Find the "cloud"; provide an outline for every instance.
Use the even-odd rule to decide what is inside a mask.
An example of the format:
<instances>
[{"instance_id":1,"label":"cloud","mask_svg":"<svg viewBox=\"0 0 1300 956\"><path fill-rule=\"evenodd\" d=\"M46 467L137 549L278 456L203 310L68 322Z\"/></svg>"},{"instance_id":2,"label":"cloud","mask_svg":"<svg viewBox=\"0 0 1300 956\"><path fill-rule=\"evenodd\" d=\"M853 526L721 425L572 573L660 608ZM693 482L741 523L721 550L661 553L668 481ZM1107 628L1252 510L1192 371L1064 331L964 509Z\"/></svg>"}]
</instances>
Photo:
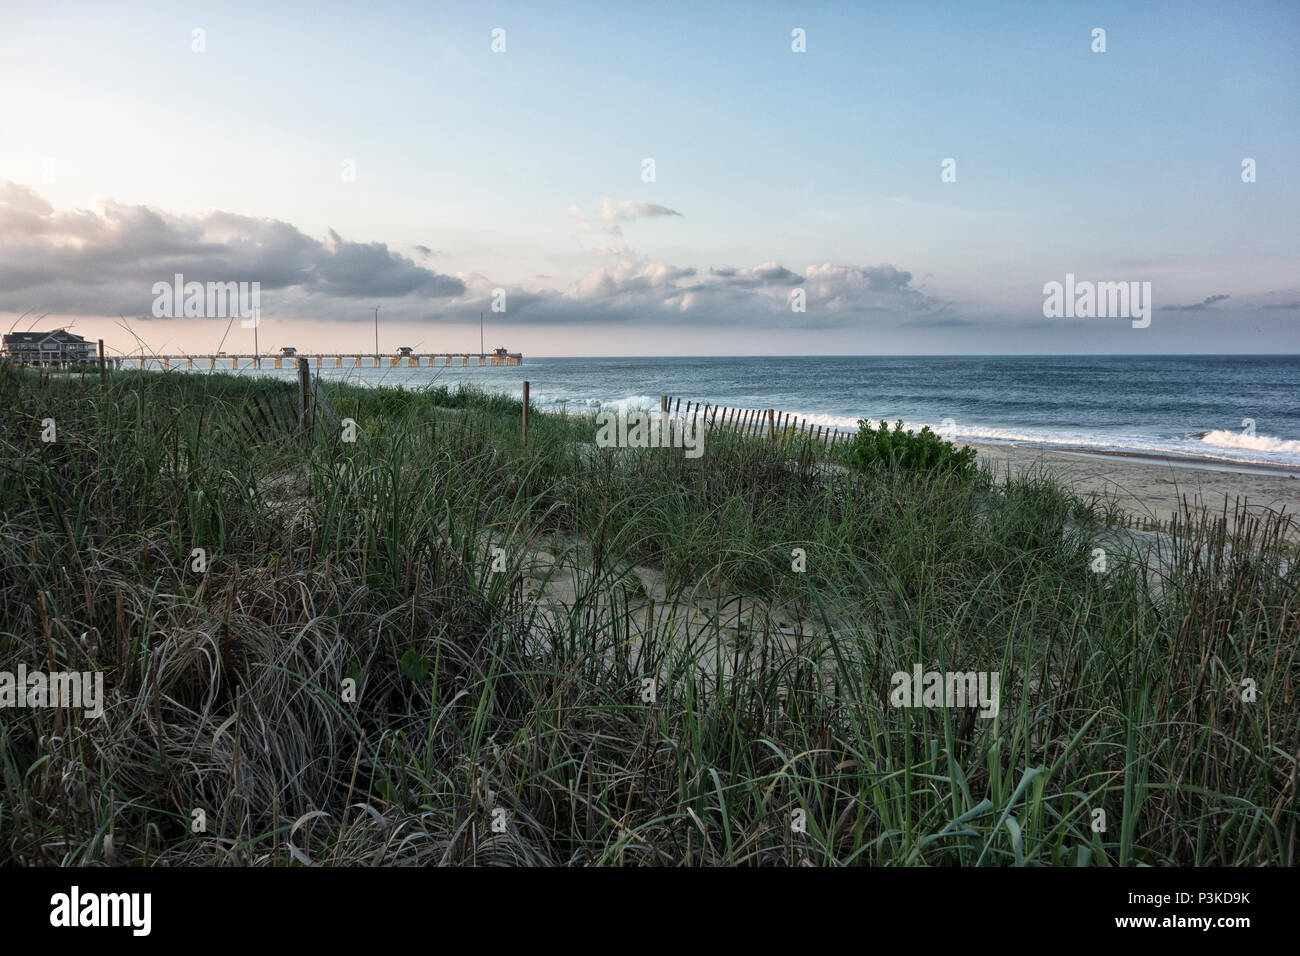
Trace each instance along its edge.
<instances>
[{"instance_id":1,"label":"cloud","mask_svg":"<svg viewBox=\"0 0 1300 956\"><path fill-rule=\"evenodd\" d=\"M828 288L835 286L844 289L851 289L884 295L895 295L918 294L910 286L913 277L910 272L899 270L888 264L871 267L837 266L827 264L819 267L809 267L808 274L810 283L823 285Z\"/></svg>"},{"instance_id":2,"label":"cloud","mask_svg":"<svg viewBox=\"0 0 1300 956\"><path fill-rule=\"evenodd\" d=\"M637 219L667 217L682 217L681 213L666 206L631 200L617 201L606 197L601 202L599 209L593 216L588 217L576 203L570 204L568 211L576 220L582 232L587 233L601 232L613 238L612 244L598 246L593 251L599 255L627 255L630 251L623 239L624 235L622 228L619 224Z\"/></svg>"},{"instance_id":3,"label":"cloud","mask_svg":"<svg viewBox=\"0 0 1300 956\"><path fill-rule=\"evenodd\" d=\"M323 254L313 256L303 284L306 288L333 296L384 298L419 294L439 298L457 296L465 291L465 284L461 279L436 273L414 264L410 259L390 251L385 243L365 243L345 242L335 231L329 230L327 243L322 246Z\"/></svg>"},{"instance_id":4,"label":"cloud","mask_svg":"<svg viewBox=\"0 0 1300 956\"><path fill-rule=\"evenodd\" d=\"M386 322L474 322L504 296L499 322L526 324L748 328L875 328L912 322L954 324L945 304L912 287L913 273L888 265L819 264L797 269L775 260L744 266L697 267L637 253L624 243L620 225L648 218L685 218L673 208L644 202L604 200L591 218L572 208L579 221L613 238L612 259L565 284L541 275L513 284L478 273L441 275L381 242L351 242L332 230L318 240L286 222L222 211L183 215L105 200L93 211L59 211L30 188L0 181L0 311L32 310L106 316L149 316L153 300L152 285L181 273L187 281L260 281L264 316L369 322L373 307L382 303ZM430 246L410 246L411 255L425 260L436 253ZM793 310L797 289L805 311Z\"/></svg>"},{"instance_id":5,"label":"cloud","mask_svg":"<svg viewBox=\"0 0 1300 956\"><path fill-rule=\"evenodd\" d=\"M8 213L16 217L24 213L31 214L36 219L53 213L53 206L32 188L9 181L0 180L0 213ZM0 229L4 221L0 220Z\"/></svg>"},{"instance_id":6,"label":"cloud","mask_svg":"<svg viewBox=\"0 0 1300 956\"><path fill-rule=\"evenodd\" d=\"M937 315L930 317L924 317L908 320L904 324L910 327L923 328L933 328L940 329L972 326L977 324L969 320L950 316Z\"/></svg>"},{"instance_id":7,"label":"cloud","mask_svg":"<svg viewBox=\"0 0 1300 956\"><path fill-rule=\"evenodd\" d=\"M709 270L709 274L723 284L734 287L751 287L771 284L788 286L799 285L805 281L804 277L775 262L767 262L748 269L730 267L714 268Z\"/></svg>"},{"instance_id":8,"label":"cloud","mask_svg":"<svg viewBox=\"0 0 1300 956\"><path fill-rule=\"evenodd\" d=\"M608 198L602 200L599 215L602 220L608 222L623 222L638 218L651 218L667 216L683 216L680 212L661 205L637 201L624 201L618 202Z\"/></svg>"},{"instance_id":9,"label":"cloud","mask_svg":"<svg viewBox=\"0 0 1300 956\"><path fill-rule=\"evenodd\" d=\"M628 326L651 324L759 328L877 328L883 323L926 322L948 326L963 324L964 320L940 316L947 306L911 287L911 274L887 264L873 266L813 265L801 274L773 260L749 267L719 266L702 271L628 253L616 263L593 270L561 292L540 291L526 309L516 309L513 299L509 312L515 321ZM794 312L792 296L795 289L804 289L804 312Z\"/></svg>"},{"instance_id":10,"label":"cloud","mask_svg":"<svg viewBox=\"0 0 1300 956\"><path fill-rule=\"evenodd\" d=\"M0 180L0 310L22 311L26 309L101 315L149 316L153 299L152 285L181 273L187 282L259 282L264 294L281 290L289 296L335 299L409 299L414 302L459 296L465 292L463 280L427 269L381 243L350 242L331 230L323 241L308 236L287 222L220 211L181 216L150 207L101 200L96 210L59 211L29 187Z\"/></svg>"},{"instance_id":11,"label":"cloud","mask_svg":"<svg viewBox=\"0 0 1300 956\"><path fill-rule=\"evenodd\" d=\"M1205 298L1200 303L1188 305L1170 305L1160 307L1159 311L1202 311L1219 302L1231 297L1227 294L1217 294Z\"/></svg>"}]
</instances>

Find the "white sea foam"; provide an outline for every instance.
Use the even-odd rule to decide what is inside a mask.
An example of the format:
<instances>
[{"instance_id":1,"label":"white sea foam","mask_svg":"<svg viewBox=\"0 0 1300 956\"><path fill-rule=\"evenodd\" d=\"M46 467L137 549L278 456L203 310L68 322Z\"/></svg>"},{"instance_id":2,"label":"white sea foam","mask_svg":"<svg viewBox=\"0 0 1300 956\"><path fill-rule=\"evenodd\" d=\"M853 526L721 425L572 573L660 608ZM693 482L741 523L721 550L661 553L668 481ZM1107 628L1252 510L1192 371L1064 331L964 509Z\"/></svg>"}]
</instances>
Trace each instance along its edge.
<instances>
[{"instance_id":1,"label":"white sea foam","mask_svg":"<svg viewBox=\"0 0 1300 956\"><path fill-rule=\"evenodd\" d=\"M536 406L543 408L551 407L558 409L563 408L574 414L584 414L601 409L619 412L646 410L658 414L660 400L659 396L634 395L616 399L557 397L544 392L530 391L530 402ZM522 389L516 389L510 394L517 399L522 399Z\"/></svg>"},{"instance_id":2,"label":"white sea foam","mask_svg":"<svg viewBox=\"0 0 1300 956\"><path fill-rule=\"evenodd\" d=\"M1225 430L1211 430L1199 440L1206 444L1229 448L1257 451L1282 453L1300 456L1300 440L1288 440L1266 435L1248 435L1241 432Z\"/></svg>"}]
</instances>

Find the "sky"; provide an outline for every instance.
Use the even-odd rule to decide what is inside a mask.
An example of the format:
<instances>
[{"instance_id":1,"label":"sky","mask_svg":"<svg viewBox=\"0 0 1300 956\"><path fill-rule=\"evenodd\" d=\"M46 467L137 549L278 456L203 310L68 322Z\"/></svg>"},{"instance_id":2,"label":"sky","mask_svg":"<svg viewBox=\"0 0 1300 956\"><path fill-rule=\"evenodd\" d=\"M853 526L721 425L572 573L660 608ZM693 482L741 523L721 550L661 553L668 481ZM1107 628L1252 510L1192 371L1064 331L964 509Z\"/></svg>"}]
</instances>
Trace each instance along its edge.
<instances>
[{"instance_id":1,"label":"sky","mask_svg":"<svg viewBox=\"0 0 1300 956\"><path fill-rule=\"evenodd\" d=\"M382 350L477 351L482 312L489 342L527 355L1298 353L1300 342L1300 2L703 3L39 3L0 0L0 327L70 328L115 350L202 353L297 346L300 351L373 350L376 306ZM1091 282L1151 282L1152 320L1044 316L1045 285L1070 275ZM160 317L157 283L258 282L260 325L214 316Z\"/></svg>"}]
</instances>

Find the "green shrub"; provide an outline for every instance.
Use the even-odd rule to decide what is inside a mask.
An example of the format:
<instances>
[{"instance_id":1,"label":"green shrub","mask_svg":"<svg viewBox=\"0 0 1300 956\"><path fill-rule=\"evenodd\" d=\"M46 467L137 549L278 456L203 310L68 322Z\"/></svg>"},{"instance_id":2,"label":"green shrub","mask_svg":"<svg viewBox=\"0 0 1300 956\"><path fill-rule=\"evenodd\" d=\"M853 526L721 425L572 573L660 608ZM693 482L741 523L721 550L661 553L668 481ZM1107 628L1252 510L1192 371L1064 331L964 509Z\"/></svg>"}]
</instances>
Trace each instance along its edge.
<instances>
[{"instance_id":1,"label":"green shrub","mask_svg":"<svg viewBox=\"0 0 1300 956\"><path fill-rule=\"evenodd\" d=\"M891 431L886 422L881 420L877 429L865 418L859 422L859 432L846 448L846 455L850 463L860 469L880 468L930 474L950 475L961 480L972 480L977 474L976 451L970 447L959 448L942 438L927 426L918 433L911 430L904 431L900 420Z\"/></svg>"}]
</instances>

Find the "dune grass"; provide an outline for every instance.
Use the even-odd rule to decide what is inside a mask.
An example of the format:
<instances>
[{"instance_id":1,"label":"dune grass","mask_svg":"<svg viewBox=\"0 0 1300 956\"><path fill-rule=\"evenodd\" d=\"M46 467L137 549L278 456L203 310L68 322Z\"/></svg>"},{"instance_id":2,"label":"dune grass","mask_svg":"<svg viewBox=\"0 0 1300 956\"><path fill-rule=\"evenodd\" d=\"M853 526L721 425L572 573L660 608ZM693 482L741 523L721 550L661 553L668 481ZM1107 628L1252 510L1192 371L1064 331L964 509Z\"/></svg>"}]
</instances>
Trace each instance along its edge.
<instances>
[{"instance_id":1,"label":"dune grass","mask_svg":"<svg viewBox=\"0 0 1300 956\"><path fill-rule=\"evenodd\" d=\"M0 666L103 672L104 718L58 709L0 709L0 861L19 864L1186 865L1292 865L1295 855L1297 754L1300 750L1297 570L1280 552L1281 517L1236 511L1160 539L1155 559L1105 526L1106 502L1081 501L1043 475L974 482L910 472L832 468L810 445L711 433L698 460L677 449L595 449L593 420L532 412L528 447L519 438L519 402L470 390L401 391L325 384L330 406L358 424L354 443L326 420L311 438L278 433L253 442L232 426L253 395L291 402L292 385L220 375L113 373L102 391L96 377L38 375L0 365ZM900 708L890 704L891 674L922 670L999 672L1002 690L996 718L969 708ZM558 607L527 586L543 543L580 571L572 599ZM691 624L684 611L701 593L744 600L746 625ZM667 598L638 617L637 565L662 572ZM42 420L56 421L57 441L41 441Z\"/></svg>"}]
</instances>

